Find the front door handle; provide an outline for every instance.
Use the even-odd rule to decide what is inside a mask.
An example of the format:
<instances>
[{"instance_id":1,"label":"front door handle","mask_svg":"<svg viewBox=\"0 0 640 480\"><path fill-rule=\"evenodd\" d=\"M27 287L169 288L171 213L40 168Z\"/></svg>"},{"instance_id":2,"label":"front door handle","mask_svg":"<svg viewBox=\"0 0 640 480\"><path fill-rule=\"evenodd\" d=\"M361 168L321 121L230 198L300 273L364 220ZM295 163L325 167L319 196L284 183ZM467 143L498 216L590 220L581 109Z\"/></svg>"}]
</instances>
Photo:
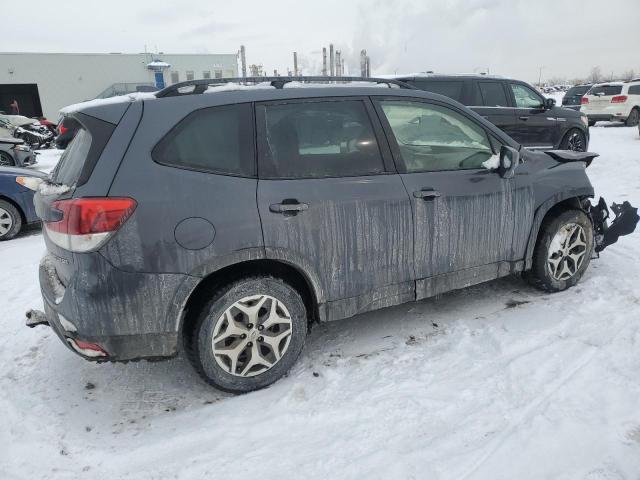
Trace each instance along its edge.
<instances>
[{"instance_id":1,"label":"front door handle","mask_svg":"<svg viewBox=\"0 0 640 480\"><path fill-rule=\"evenodd\" d=\"M530 118L527 116L519 116L519 119L523 121L526 121Z\"/></svg>"},{"instance_id":2,"label":"front door handle","mask_svg":"<svg viewBox=\"0 0 640 480\"><path fill-rule=\"evenodd\" d=\"M440 192L437 191L432 189L421 189L423 190L415 191L413 192L413 196L416 198L420 198L427 201L432 200L436 198L441 196Z\"/></svg>"},{"instance_id":3,"label":"front door handle","mask_svg":"<svg viewBox=\"0 0 640 480\"><path fill-rule=\"evenodd\" d=\"M299 202L297 200L288 202L283 201L283 203L271 204L269 210L274 213L281 213L285 214L287 213L292 214L296 214L309 208L308 204Z\"/></svg>"}]
</instances>

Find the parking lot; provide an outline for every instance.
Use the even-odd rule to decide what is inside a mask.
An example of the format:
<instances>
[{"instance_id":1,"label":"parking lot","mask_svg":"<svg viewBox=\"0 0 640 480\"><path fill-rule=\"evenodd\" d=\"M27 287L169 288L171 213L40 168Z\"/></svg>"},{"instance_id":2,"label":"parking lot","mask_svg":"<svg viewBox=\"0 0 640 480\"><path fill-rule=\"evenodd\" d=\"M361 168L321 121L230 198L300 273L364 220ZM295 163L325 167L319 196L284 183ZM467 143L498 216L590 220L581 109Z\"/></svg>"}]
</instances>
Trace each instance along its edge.
<instances>
[{"instance_id":1,"label":"parking lot","mask_svg":"<svg viewBox=\"0 0 640 480\"><path fill-rule=\"evenodd\" d=\"M24 311L42 306L36 269L45 245L37 228L0 245L0 272L3 333L0 337L0 407L4 428L0 428L0 478L12 479L105 478L289 478L332 479L338 471L343 478L576 479L635 479L640 471L639 355L640 335L640 235L624 237L594 261L580 284L560 294L544 294L511 277L415 303L314 327L301 359L286 378L267 389L235 398L204 385L182 356L166 362L95 365L69 352L48 327L24 328ZM640 203L640 138L637 128L601 124L591 128L590 150L602 154L587 170L596 191L610 201ZM39 168L51 168L52 159L42 159Z\"/></svg>"}]
</instances>

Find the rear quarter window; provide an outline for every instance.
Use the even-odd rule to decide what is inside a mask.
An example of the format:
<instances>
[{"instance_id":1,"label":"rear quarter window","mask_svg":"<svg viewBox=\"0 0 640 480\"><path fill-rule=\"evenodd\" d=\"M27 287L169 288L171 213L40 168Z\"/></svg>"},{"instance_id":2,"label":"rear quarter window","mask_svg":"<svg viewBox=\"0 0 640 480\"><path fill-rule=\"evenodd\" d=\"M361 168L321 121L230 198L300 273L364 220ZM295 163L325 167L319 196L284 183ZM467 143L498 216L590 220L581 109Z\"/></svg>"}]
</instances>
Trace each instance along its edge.
<instances>
[{"instance_id":1,"label":"rear quarter window","mask_svg":"<svg viewBox=\"0 0 640 480\"><path fill-rule=\"evenodd\" d=\"M628 92L629 95L640 95L640 85L633 85L629 87Z\"/></svg>"},{"instance_id":2,"label":"rear quarter window","mask_svg":"<svg viewBox=\"0 0 640 480\"><path fill-rule=\"evenodd\" d=\"M190 114L178 123L153 149L152 157L157 163L180 168L239 176L255 177L255 163L252 104L239 104L201 109Z\"/></svg>"},{"instance_id":3,"label":"rear quarter window","mask_svg":"<svg viewBox=\"0 0 640 480\"><path fill-rule=\"evenodd\" d=\"M75 185L80 177L92 144L92 137L90 132L84 128L80 128L63 153L57 166L52 175L52 180L56 183L71 186Z\"/></svg>"},{"instance_id":4,"label":"rear quarter window","mask_svg":"<svg viewBox=\"0 0 640 480\"><path fill-rule=\"evenodd\" d=\"M460 102L463 100L463 90L464 82L460 80L428 80L430 81L422 80L418 80L413 82L412 82L416 87L426 91L446 96Z\"/></svg>"}]
</instances>

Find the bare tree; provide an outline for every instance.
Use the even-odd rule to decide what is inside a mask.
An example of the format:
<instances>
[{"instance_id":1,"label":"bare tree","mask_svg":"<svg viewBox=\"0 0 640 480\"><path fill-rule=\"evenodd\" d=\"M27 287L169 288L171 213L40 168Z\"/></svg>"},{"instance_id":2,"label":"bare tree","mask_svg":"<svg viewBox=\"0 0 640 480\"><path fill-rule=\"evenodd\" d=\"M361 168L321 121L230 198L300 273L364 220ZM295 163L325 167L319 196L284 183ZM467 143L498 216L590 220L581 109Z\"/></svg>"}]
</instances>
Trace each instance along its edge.
<instances>
[{"instance_id":1,"label":"bare tree","mask_svg":"<svg viewBox=\"0 0 640 480\"><path fill-rule=\"evenodd\" d=\"M632 69L628 70L627 70L621 75L622 80L631 80L635 78L635 71Z\"/></svg>"},{"instance_id":2,"label":"bare tree","mask_svg":"<svg viewBox=\"0 0 640 480\"><path fill-rule=\"evenodd\" d=\"M598 83L602 81L603 77L601 69L599 66L593 66L591 70L590 74L587 79L589 82L594 83Z\"/></svg>"}]
</instances>

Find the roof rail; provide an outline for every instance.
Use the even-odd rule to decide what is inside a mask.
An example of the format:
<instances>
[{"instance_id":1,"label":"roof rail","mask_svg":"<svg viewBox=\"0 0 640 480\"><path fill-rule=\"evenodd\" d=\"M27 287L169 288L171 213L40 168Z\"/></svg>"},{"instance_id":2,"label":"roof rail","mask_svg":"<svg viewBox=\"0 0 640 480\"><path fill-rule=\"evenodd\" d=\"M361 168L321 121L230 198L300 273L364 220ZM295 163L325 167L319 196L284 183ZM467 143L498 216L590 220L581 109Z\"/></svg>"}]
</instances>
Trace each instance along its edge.
<instances>
[{"instance_id":1,"label":"roof rail","mask_svg":"<svg viewBox=\"0 0 640 480\"><path fill-rule=\"evenodd\" d=\"M191 80L177 83L169 86L156 93L156 98L204 93L210 86L222 85L230 83L235 83L243 85L265 83L269 82L271 86L277 89L283 89L284 85L291 82L314 83L333 84L337 83L360 82L365 82L379 84L387 84L389 88L396 86L400 88L413 89L417 88L398 80L373 77L318 76L276 77L264 76L266 77L241 77L210 79ZM190 89L187 87L194 87Z\"/></svg>"}]
</instances>

